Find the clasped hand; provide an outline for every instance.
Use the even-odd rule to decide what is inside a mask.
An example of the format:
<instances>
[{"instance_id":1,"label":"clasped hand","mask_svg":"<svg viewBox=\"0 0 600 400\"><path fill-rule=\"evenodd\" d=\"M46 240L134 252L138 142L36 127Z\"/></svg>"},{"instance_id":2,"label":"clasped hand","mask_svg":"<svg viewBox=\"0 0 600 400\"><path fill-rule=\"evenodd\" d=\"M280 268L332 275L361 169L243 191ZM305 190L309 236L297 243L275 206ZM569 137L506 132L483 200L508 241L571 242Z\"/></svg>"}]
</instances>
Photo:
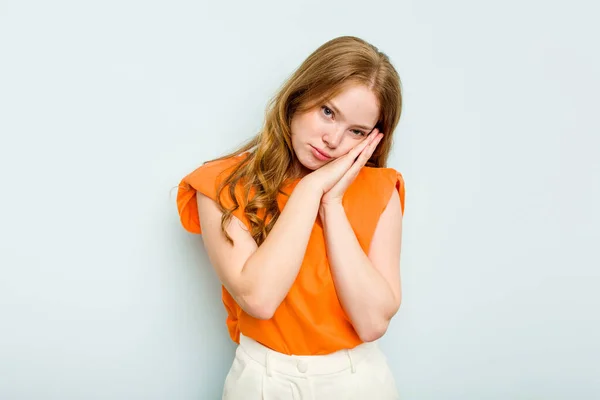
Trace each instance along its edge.
<instances>
[{"instance_id":1,"label":"clasped hand","mask_svg":"<svg viewBox=\"0 0 600 400\"><path fill-rule=\"evenodd\" d=\"M321 207L326 207L332 205L341 205L344 194L347 189L357 176L363 166L367 163L377 146L383 136L377 129L374 129L368 137L343 156L339 157L307 175L305 178L310 180L312 185L322 190Z\"/></svg>"}]
</instances>

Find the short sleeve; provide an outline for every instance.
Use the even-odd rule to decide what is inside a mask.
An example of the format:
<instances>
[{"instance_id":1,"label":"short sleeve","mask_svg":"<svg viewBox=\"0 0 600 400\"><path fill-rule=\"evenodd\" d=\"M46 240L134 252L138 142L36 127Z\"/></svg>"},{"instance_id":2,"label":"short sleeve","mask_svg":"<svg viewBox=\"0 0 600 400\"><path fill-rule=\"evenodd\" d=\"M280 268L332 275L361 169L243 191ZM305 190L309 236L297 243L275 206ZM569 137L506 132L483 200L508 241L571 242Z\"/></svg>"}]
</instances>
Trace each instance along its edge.
<instances>
[{"instance_id":1,"label":"short sleeve","mask_svg":"<svg viewBox=\"0 0 600 400\"><path fill-rule=\"evenodd\" d=\"M404 215L404 207L405 197L404 180L401 174L393 168L383 168L363 167L353 183L349 187L346 192L343 199L343 203L346 214L361 246L365 252L368 252L374 232L381 217L390 200L394 190L398 191L399 195L402 214Z\"/></svg>"},{"instance_id":2,"label":"short sleeve","mask_svg":"<svg viewBox=\"0 0 600 400\"><path fill-rule=\"evenodd\" d=\"M405 184L404 179L401 173L392 168L386 168L383 175L384 181L383 189L384 210L389 202L393 190L397 191L399 195L402 214L404 216L405 200Z\"/></svg>"},{"instance_id":3,"label":"short sleeve","mask_svg":"<svg viewBox=\"0 0 600 400\"><path fill-rule=\"evenodd\" d=\"M241 156L237 156L229 158L215 161L204 164L190 173L182 179L178 187L177 198L177 207L181 223L185 230L192 233L201 234L201 226L197 203L197 193L199 192L217 202L217 190L220 184L227 178L239 161ZM238 218L248 225L243 212L243 205L240 201L242 195L242 191L238 184L236 191L236 198L241 206L232 213ZM234 204L229 195L229 191L226 187L221 193L221 201L226 208L230 208Z\"/></svg>"}]
</instances>

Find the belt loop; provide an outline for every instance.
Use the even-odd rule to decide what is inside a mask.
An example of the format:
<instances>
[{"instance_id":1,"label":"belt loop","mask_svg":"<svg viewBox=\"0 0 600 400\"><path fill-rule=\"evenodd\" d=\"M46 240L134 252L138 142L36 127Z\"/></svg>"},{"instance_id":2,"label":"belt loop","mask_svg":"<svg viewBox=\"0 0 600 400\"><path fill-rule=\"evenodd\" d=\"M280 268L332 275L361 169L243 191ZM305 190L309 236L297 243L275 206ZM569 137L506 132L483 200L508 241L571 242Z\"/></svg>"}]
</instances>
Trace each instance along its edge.
<instances>
[{"instance_id":1,"label":"belt loop","mask_svg":"<svg viewBox=\"0 0 600 400\"><path fill-rule=\"evenodd\" d=\"M355 365L352 358L351 351L350 349L346 349L346 352L350 362L351 370L352 373L355 373L356 371Z\"/></svg>"},{"instance_id":2,"label":"belt loop","mask_svg":"<svg viewBox=\"0 0 600 400\"><path fill-rule=\"evenodd\" d=\"M269 350L267 350L265 356L265 363L266 373L268 377L271 377L272 375L271 370L270 359L270 355L271 351Z\"/></svg>"}]
</instances>

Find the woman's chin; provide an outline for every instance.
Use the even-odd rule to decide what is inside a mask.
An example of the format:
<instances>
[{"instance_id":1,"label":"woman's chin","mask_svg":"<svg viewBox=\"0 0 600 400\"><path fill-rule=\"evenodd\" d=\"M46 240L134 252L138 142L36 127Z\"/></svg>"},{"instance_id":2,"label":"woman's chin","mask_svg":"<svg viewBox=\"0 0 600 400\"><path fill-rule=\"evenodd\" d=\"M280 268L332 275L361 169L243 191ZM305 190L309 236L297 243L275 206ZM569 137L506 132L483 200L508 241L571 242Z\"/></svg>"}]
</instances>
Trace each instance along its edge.
<instances>
[{"instance_id":1,"label":"woman's chin","mask_svg":"<svg viewBox=\"0 0 600 400\"><path fill-rule=\"evenodd\" d=\"M302 166L307 169L313 171L319 168L325 164L324 162L314 159L314 157L309 157L309 159L302 160L300 161Z\"/></svg>"},{"instance_id":2,"label":"woman's chin","mask_svg":"<svg viewBox=\"0 0 600 400\"><path fill-rule=\"evenodd\" d=\"M297 170L300 171L301 175L303 176L318 169L327 163L318 159L309 151L300 154L296 153L296 162L295 162Z\"/></svg>"},{"instance_id":3,"label":"woman's chin","mask_svg":"<svg viewBox=\"0 0 600 400\"><path fill-rule=\"evenodd\" d=\"M297 166L300 171L302 176L306 175L322 166L322 164L316 160L315 160L298 159Z\"/></svg>"}]
</instances>

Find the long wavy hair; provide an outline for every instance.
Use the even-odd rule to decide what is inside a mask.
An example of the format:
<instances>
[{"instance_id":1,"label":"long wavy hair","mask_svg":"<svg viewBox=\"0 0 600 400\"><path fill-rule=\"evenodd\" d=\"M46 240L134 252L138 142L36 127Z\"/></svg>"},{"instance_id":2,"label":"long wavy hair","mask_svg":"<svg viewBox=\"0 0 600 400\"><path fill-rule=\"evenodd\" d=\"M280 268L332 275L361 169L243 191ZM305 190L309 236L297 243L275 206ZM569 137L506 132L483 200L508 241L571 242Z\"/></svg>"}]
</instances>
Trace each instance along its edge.
<instances>
[{"instance_id":1,"label":"long wavy hair","mask_svg":"<svg viewBox=\"0 0 600 400\"><path fill-rule=\"evenodd\" d=\"M357 37L343 36L328 41L315 50L286 81L269 103L266 111L264 124L258 134L233 152L208 162L226 159L244 153L248 154L219 185L217 192L218 205L223 213L221 227L228 241L233 244L225 229L234 211L241 207L234 191L238 184L244 185L244 213L250 224L250 233L258 246L264 241L276 222L280 214L277 198L285 184L300 177L299 163L292 146L291 135L291 120L295 113L302 113L321 105L338 94L351 84L362 84L370 88L378 99L380 114L376 127L385 134L366 165L372 167L385 167L392 144L392 134L399 121L402 108L402 94L400 78L387 55L371 44ZM221 199L221 192L227 188L234 206L226 209Z\"/></svg>"}]
</instances>

